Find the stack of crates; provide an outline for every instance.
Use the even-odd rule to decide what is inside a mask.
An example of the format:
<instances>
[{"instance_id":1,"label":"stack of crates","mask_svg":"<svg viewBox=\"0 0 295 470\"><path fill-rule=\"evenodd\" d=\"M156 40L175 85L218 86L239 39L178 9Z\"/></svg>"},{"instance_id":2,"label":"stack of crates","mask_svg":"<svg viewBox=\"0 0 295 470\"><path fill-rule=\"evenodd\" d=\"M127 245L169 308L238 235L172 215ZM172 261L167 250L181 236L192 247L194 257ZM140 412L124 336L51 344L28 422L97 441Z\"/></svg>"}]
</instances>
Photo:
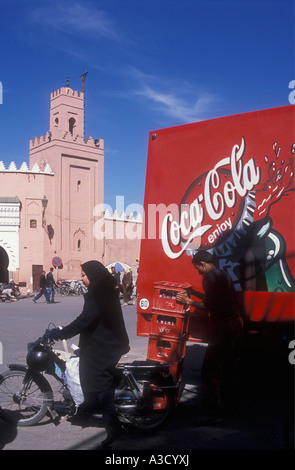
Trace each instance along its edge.
<instances>
[{"instance_id":1,"label":"stack of crates","mask_svg":"<svg viewBox=\"0 0 295 470\"><path fill-rule=\"evenodd\" d=\"M153 300L151 324L148 346L147 359L162 362L166 362L171 363L170 372L175 384L179 383L182 377L183 363L186 350L186 343L188 336L188 328L189 314L185 310L185 306L176 301L177 293L186 292L190 295L191 285L162 281L164 282L155 283Z\"/></svg>"}]
</instances>

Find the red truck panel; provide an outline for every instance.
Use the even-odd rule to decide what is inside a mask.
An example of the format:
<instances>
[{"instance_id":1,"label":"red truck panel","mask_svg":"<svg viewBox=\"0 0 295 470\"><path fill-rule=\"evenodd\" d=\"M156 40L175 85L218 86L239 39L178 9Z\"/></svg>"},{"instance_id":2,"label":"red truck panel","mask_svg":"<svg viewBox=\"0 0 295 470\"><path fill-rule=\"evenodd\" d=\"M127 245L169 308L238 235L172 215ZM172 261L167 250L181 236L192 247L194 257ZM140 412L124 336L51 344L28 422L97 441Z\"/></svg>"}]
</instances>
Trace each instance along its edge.
<instances>
[{"instance_id":1,"label":"red truck panel","mask_svg":"<svg viewBox=\"0 0 295 470\"><path fill-rule=\"evenodd\" d=\"M137 331L139 335L148 335L150 331L156 283L162 281L191 285L196 291L202 291L202 279L192 265L192 256L198 248L210 250L217 257L220 267L230 275L241 298L245 314L249 320L256 322L285 322L294 320L294 157L295 151L294 114L295 106L288 106L210 120L151 132L149 138L144 207L143 235L141 245L138 285L138 320ZM192 320L189 331L190 339L199 338L200 332Z\"/></svg>"}]
</instances>

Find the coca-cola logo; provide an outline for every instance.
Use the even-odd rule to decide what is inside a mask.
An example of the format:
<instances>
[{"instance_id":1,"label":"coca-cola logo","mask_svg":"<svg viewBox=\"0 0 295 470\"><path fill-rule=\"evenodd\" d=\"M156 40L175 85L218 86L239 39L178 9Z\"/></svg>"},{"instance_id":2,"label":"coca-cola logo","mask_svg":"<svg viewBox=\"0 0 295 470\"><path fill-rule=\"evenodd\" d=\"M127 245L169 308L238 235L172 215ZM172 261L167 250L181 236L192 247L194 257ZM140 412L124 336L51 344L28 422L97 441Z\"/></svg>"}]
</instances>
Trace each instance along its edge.
<instances>
[{"instance_id":1,"label":"coca-cola logo","mask_svg":"<svg viewBox=\"0 0 295 470\"><path fill-rule=\"evenodd\" d=\"M163 249L166 255L172 259L179 258L185 251L194 251L201 247L212 248L231 232L238 222L244 205L246 196L251 192L260 181L261 171L253 158L246 159L246 142L242 136L241 145L234 145L230 156L223 158L217 162L213 169L197 178L189 187L180 203L177 216L167 213L163 220L161 236Z\"/></svg>"}]
</instances>

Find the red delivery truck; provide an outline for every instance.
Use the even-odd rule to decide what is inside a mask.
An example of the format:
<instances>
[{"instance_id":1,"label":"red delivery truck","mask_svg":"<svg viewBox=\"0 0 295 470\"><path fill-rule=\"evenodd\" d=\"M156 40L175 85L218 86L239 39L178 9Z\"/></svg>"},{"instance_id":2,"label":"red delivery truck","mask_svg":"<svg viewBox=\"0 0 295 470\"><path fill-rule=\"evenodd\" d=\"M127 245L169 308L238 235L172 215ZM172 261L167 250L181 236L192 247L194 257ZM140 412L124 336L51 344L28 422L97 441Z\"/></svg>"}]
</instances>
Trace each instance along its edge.
<instances>
[{"instance_id":1,"label":"red delivery truck","mask_svg":"<svg viewBox=\"0 0 295 470\"><path fill-rule=\"evenodd\" d=\"M206 342L210 322L207 316L191 315L187 318L184 307L176 302L177 291L202 291L202 280L192 265L192 256L199 249L206 249L216 256L219 267L229 274L239 295L247 330L257 331L271 327L280 334L294 332L294 275L295 271L294 254L294 207L295 105L281 107L194 123L150 132L149 138L144 207L144 215L138 280L137 323L137 335L149 336L148 359L163 360L178 364L184 356L186 340Z\"/></svg>"}]
</instances>

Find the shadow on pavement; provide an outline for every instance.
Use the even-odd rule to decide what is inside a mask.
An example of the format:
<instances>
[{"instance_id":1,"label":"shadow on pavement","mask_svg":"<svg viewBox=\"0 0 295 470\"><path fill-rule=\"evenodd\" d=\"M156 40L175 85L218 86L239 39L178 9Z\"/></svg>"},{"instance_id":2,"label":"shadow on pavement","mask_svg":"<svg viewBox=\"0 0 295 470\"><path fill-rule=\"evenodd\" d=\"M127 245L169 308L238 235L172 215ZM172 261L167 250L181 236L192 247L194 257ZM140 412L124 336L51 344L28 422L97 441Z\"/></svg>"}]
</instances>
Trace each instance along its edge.
<instances>
[{"instance_id":1,"label":"shadow on pavement","mask_svg":"<svg viewBox=\"0 0 295 470\"><path fill-rule=\"evenodd\" d=\"M13 442L17 435L17 428L15 425L9 424L4 421L3 421L0 416L0 449L3 450L7 443Z\"/></svg>"},{"instance_id":2,"label":"shadow on pavement","mask_svg":"<svg viewBox=\"0 0 295 470\"><path fill-rule=\"evenodd\" d=\"M285 450L290 448L290 432L286 437L284 433L291 427L289 423L294 399L294 368L289 363L285 354L253 349L242 358L237 373L237 391L238 405L235 413L218 425L198 427L192 422L200 415L202 407L202 398L200 382L201 368L206 346L194 343L188 343L185 357L181 399L170 420L164 428L150 434L146 434L131 430L108 449L112 452L129 451L136 453L143 451L175 451L216 450ZM63 420L51 436L46 448L51 449L57 448L55 441L60 440L59 448L67 450L93 450L99 448L99 444L106 434L101 422L67 422ZM8 424L0 419L0 450L17 440L14 445L28 435L36 436L36 428L30 430L19 430L19 435L16 427ZM39 430L47 433L47 426L41 426ZM42 445L42 434L38 448ZM88 428L84 434L84 428Z\"/></svg>"}]
</instances>

